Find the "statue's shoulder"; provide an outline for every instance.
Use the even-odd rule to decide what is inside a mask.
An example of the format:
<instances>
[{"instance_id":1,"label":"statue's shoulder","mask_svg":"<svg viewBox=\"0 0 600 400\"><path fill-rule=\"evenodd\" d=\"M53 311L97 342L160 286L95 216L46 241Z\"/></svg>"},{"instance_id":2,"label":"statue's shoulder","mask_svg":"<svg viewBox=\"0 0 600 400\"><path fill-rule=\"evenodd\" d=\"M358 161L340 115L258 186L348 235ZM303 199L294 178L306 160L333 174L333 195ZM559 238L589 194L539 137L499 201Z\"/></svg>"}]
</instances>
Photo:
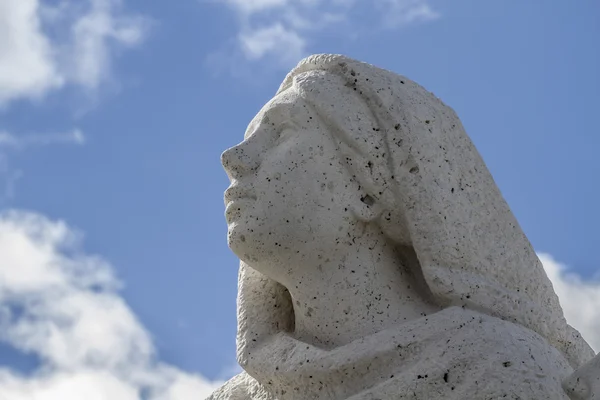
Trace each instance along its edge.
<instances>
[{"instance_id":1,"label":"statue's shoulder","mask_svg":"<svg viewBox=\"0 0 600 400\"><path fill-rule=\"evenodd\" d=\"M205 400L278 400L278 399L266 391L262 385L244 371L226 382Z\"/></svg>"},{"instance_id":2,"label":"statue's shoulder","mask_svg":"<svg viewBox=\"0 0 600 400\"><path fill-rule=\"evenodd\" d=\"M565 390L573 400L577 400L600 399L600 354L598 354L590 361L578 369L564 381L563 386Z\"/></svg>"}]
</instances>

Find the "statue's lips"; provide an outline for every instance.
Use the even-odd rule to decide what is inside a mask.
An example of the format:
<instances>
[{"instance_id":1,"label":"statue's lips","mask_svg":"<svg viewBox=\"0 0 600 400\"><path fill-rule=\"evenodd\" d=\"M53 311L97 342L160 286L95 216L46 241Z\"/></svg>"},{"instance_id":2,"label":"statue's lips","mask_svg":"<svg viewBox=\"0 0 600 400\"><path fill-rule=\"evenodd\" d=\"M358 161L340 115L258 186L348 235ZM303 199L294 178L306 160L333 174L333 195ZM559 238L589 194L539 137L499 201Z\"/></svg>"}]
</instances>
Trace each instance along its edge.
<instances>
[{"instance_id":1,"label":"statue's lips","mask_svg":"<svg viewBox=\"0 0 600 400\"><path fill-rule=\"evenodd\" d=\"M247 198L238 198L228 202L226 206L225 213L225 218L228 223L231 223L237 220L242 215L243 211L249 207L252 207L256 200L251 198L245 197Z\"/></svg>"},{"instance_id":2,"label":"statue's lips","mask_svg":"<svg viewBox=\"0 0 600 400\"><path fill-rule=\"evenodd\" d=\"M256 197L251 189L235 185L237 186L232 186L227 189L224 194L224 200L226 207L232 202L243 199L245 200L249 199L252 200L256 200Z\"/></svg>"}]
</instances>

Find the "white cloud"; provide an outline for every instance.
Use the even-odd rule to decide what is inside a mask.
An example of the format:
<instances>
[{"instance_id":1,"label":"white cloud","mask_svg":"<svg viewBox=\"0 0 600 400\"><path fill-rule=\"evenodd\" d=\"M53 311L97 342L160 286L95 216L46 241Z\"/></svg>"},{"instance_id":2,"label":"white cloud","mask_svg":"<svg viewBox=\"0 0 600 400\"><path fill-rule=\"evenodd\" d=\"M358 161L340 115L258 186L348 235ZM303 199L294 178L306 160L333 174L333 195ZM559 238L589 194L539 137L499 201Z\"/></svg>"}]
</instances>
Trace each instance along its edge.
<instances>
[{"instance_id":1,"label":"white cloud","mask_svg":"<svg viewBox=\"0 0 600 400\"><path fill-rule=\"evenodd\" d=\"M579 331L589 344L594 348L596 352L600 352L600 281L597 277L595 280L584 281L581 277L569 270L568 267L556 261L551 255L545 254L539 254L539 257L543 264L546 272L551 280L558 296L568 322Z\"/></svg>"},{"instance_id":2,"label":"white cloud","mask_svg":"<svg viewBox=\"0 0 600 400\"><path fill-rule=\"evenodd\" d=\"M415 22L424 21L436 20L440 15L432 9L430 5L423 1L419 0L386 0L378 4L384 7L385 11L383 21L386 26L389 27L401 26Z\"/></svg>"},{"instance_id":3,"label":"white cloud","mask_svg":"<svg viewBox=\"0 0 600 400\"><path fill-rule=\"evenodd\" d=\"M119 284L109 264L98 257L85 254L81 249L81 235L62 222L51 221L40 215L25 212L9 211L0 213L0 340L21 351L37 355L41 361L40 367L29 376L20 375L5 365L0 365L0 399L23 400L99 400L103 399L120 400L199 400L209 395L220 382L210 382L197 374L190 374L156 360L155 351L149 334L118 293Z\"/></svg>"},{"instance_id":4,"label":"white cloud","mask_svg":"<svg viewBox=\"0 0 600 400\"><path fill-rule=\"evenodd\" d=\"M46 0L0 0L0 107L4 107L13 101L20 99L40 99L49 92L71 84L90 90L95 89L110 77L111 61L115 49L121 47L130 47L139 44L148 30L149 20L139 16L127 14L122 10L122 0L64 0L56 2L50 2Z\"/></svg>"},{"instance_id":5,"label":"white cloud","mask_svg":"<svg viewBox=\"0 0 600 400\"><path fill-rule=\"evenodd\" d=\"M173 368L163 368L162 373L171 377L159 390L154 390L154 394L151 400L201 400L208 396L219 386L225 382L213 382L209 383L204 379L197 375L188 374Z\"/></svg>"},{"instance_id":6,"label":"white cloud","mask_svg":"<svg viewBox=\"0 0 600 400\"><path fill-rule=\"evenodd\" d=\"M285 64L292 63L300 58L304 52L305 48L305 40L294 31L286 28L280 23L241 34L239 38L243 50L248 59L253 60L257 60L262 58L269 54L278 54L278 59Z\"/></svg>"},{"instance_id":7,"label":"white cloud","mask_svg":"<svg viewBox=\"0 0 600 400\"><path fill-rule=\"evenodd\" d=\"M0 0L0 105L22 96L39 97L49 90L61 86L64 80L53 61L52 46L48 39L41 31L41 22L39 16L39 5L36 0Z\"/></svg>"},{"instance_id":8,"label":"white cloud","mask_svg":"<svg viewBox=\"0 0 600 400\"><path fill-rule=\"evenodd\" d=\"M227 6L236 13L239 19L239 25L237 37L237 48L248 61L266 61L277 60L279 65L290 67L302 57L306 55L306 50L315 40L315 35L327 29L338 37L353 37L359 32L367 33L382 28L393 29L413 23L434 20L440 16L429 4L427 0L373 0L369 1L343 0L225 0L220 3ZM371 25L363 23L364 12L377 14L372 18L367 18ZM230 59L237 60L233 55Z\"/></svg>"},{"instance_id":9,"label":"white cloud","mask_svg":"<svg viewBox=\"0 0 600 400\"><path fill-rule=\"evenodd\" d=\"M76 20L72 28L73 36L73 52L75 56L70 65L65 66L72 68L71 74L74 81L83 86L94 89L105 79L110 71L110 61L111 57L109 43L113 43L128 47L138 45L143 37L148 22L140 17L121 16L117 10L120 3L115 0L91 0L90 10Z\"/></svg>"}]
</instances>

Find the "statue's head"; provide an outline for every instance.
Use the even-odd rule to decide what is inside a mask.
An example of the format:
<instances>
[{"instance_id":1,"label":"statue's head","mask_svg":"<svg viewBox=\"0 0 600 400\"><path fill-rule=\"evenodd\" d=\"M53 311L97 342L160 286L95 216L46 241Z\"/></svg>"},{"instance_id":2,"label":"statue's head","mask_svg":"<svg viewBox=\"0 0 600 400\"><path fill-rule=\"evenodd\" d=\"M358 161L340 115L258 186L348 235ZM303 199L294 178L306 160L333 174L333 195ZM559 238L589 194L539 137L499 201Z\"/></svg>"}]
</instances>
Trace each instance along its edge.
<instances>
[{"instance_id":1,"label":"statue's head","mask_svg":"<svg viewBox=\"0 0 600 400\"><path fill-rule=\"evenodd\" d=\"M332 253L338 243L346 241L359 222L372 219L376 201L348 167L349 160L340 151L341 138L333 132L337 128L323 117L314 102L306 94L302 85L292 85L281 92L264 107L249 125L244 141L224 153L221 160L233 183L225 194L229 245L242 260L275 279L281 265L305 264L311 262L305 258ZM365 107L355 107L355 112L368 111ZM370 116L365 115L365 123L369 124Z\"/></svg>"},{"instance_id":2,"label":"statue's head","mask_svg":"<svg viewBox=\"0 0 600 400\"><path fill-rule=\"evenodd\" d=\"M544 336L577 363L571 337L556 296L540 262L494 182L492 177L453 110L419 85L400 75L337 55L316 55L303 60L286 78L275 97L259 113L249 126L243 142L223 153L223 163L233 183L226 195L229 232L229 246L247 264L275 265L331 246L360 223L377 224L388 240L414 248L424 278L435 301L442 306L462 305L524 325Z\"/></svg>"},{"instance_id":3,"label":"statue's head","mask_svg":"<svg viewBox=\"0 0 600 400\"><path fill-rule=\"evenodd\" d=\"M232 182L225 195L229 246L241 259L274 279L283 273L281 265L309 264L308 258L332 257L340 243L346 243L368 224L380 227L375 231L395 243L409 244L408 231L402 222L401 197L384 191L397 191L397 185L387 162L384 148L386 139L374 116L363 99L346 85L341 77L329 74L309 72L295 79L266 104L249 125L243 141L223 153L222 162Z\"/></svg>"}]
</instances>

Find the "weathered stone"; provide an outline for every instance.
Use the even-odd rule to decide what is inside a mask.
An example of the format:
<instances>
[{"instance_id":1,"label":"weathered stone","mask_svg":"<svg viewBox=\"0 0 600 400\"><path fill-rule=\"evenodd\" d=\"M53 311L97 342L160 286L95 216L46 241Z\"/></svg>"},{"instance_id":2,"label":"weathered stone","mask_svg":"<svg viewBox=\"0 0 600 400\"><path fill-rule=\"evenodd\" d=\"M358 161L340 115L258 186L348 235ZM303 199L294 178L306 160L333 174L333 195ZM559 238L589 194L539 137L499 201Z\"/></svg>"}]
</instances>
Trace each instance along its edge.
<instances>
[{"instance_id":1,"label":"weathered stone","mask_svg":"<svg viewBox=\"0 0 600 400\"><path fill-rule=\"evenodd\" d=\"M222 161L232 183L225 195L229 247L240 257L237 357L245 372L229 381L209 398L213 400L370 399L568 399L567 395L593 396L563 380L595 355L589 346L566 322L557 298L540 262L455 113L432 94L405 77L342 56L317 54L304 60L287 77L278 92L249 125L244 141L223 153ZM600 370L593 362L580 371L590 388L599 383L591 377Z\"/></svg>"}]
</instances>

